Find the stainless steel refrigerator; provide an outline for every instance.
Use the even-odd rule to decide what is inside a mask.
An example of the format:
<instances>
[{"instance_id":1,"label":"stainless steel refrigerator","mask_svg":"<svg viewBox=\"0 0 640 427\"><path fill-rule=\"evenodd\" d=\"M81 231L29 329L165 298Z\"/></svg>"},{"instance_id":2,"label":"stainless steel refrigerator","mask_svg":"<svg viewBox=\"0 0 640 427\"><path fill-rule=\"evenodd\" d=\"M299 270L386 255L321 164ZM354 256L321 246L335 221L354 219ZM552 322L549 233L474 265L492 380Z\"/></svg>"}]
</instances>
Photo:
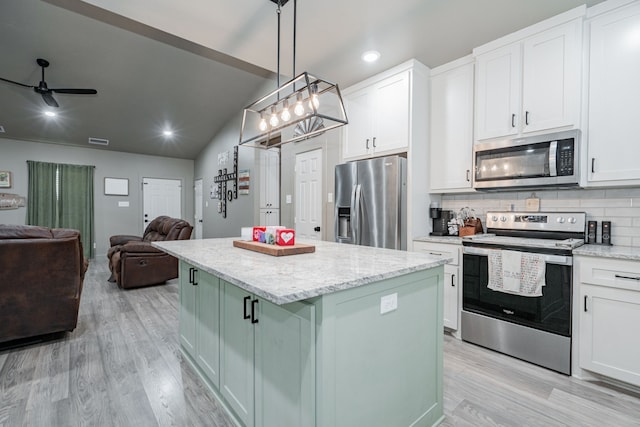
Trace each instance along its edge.
<instances>
[{"instance_id":1,"label":"stainless steel refrigerator","mask_svg":"<svg viewBox=\"0 0 640 427\"><path fill-rule=\"evenodd\" d=\"M397 156L350 162L336 166L335 173L335 234L337 242L385 248L406 250L406 220L407 216L406 195L406 159Z\"/></svg>"}]
</instances>

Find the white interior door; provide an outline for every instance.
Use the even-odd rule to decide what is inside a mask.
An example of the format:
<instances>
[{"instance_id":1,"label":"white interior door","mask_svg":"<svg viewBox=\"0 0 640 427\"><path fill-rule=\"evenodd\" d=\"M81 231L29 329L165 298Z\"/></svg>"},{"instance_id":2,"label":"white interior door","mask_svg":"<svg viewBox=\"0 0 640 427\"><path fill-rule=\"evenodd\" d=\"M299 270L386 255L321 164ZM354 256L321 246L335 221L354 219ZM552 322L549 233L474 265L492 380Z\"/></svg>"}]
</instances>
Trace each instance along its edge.
<instances>
[{"instance_id":1,"label":"white interior door","mask_svg":"<svg viewBox=\"0 0 640 427\"><path fill-rule=\"evenodd\" d=\"M197 179L194 184L194 200L195 204L194 209L194 219L195 239L202 239L203 227L203 179Z\"/></svg>"},{"instance_id":2,"label":"white interior door","mask_svg":"<svg viewBox=\"0 0 640 427\"><path fill-rule=\"evenodd\" d=\"M182 218L181 209L182 200L181 197L181 180L148 178L143 178L143 221L142 226L144 230L151 221L157 217L163 215L175 218Z\"/></svg>"},{"instance_id":3,"label":"white interior door","mask_svg":"<svg viewBox=\"0 0 640 427\"><path fill-rule=\"evenodd\" d=\"M321 223L322 225L322 149L312 151L303 153L296 155L295 178L295 230L297 238L320 240L322 236Z\"/></svg>"}]
</instances>

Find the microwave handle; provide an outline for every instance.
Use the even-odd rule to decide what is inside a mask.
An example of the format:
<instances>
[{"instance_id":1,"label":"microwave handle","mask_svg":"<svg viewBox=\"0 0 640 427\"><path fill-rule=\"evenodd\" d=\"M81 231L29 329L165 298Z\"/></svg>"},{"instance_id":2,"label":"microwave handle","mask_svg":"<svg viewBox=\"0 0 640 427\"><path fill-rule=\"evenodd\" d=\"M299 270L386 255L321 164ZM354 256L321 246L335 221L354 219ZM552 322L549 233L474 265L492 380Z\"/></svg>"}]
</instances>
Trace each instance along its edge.
<instances>
[{"instance_id":1,"label":"microwave handle","mask_svg":"<svg viewBox=\"0 0 640 427\"><path fill-rule=\"evenodd\" d=\"M548 159L549 163L549 168L550 176L554 177L557 176L556 159L557 161L557 141L551 141L550 143Z\"/></svg>"}]
</instances>

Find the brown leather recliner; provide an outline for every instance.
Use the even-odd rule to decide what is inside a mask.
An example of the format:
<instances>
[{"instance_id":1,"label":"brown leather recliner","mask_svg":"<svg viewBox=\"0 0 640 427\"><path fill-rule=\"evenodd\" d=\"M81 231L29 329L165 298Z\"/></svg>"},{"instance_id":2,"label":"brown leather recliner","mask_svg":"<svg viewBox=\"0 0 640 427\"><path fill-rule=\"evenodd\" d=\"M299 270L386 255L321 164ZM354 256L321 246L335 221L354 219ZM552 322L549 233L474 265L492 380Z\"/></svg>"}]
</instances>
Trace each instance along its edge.
<instances>
[{"instance_id":1,"label":"brown leather recliner","mask_svg":"<svg viewBox=\"0 0 640 427\"><path fill-rule=\"evenodd\" d=\"M84 275L89 264L84 258L79 231L69 229L51 229L46 227L17 225L0 225L0 343L66 331L71 331L76 328Z\"/></svg>"},{"instance_id":2,"label":"brown leather recliner","mask_svg":"<svg viewBox=\"0 0 640 427\"><path fill-rule=\"evenodd\" d=\"M190 239L193 227L186 221L166 216L159 216L149 223L142 237L129 235L115 235L110 237L110 248L108 252L109 265L111 272L110 281L114 281L122 288L132 288L159 284L171 279L178 277L178 262L176 258L150 244L154 241L185 240Z\"/></svg>"}]
</instances>

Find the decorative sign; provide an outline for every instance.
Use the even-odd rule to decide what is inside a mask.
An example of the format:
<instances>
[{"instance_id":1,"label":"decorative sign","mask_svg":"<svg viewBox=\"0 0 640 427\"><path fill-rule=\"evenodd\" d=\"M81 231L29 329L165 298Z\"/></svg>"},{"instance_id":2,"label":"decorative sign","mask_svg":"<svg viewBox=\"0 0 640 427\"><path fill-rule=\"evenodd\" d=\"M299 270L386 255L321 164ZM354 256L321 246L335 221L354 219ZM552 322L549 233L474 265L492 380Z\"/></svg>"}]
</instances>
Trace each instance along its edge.
<instances>
[{"instance_id":1,"label":"decorative sign","mask_svg":"<svg viewBox=\"0 0 640 427\"><path fill-rule=\"evenodd\" d=\"M4 210L13 209L17 209L25 206L25 198L16 194L0 193L0 209Z\"/></svg>"},{"instance_id":2,"label":"decorative sign","mask_svg":"<svg viewBox=\"0 0 640 427\"><path fill-rule=\"evenodd\" d=\"M243 195L247 195L249 194L250 186L250 171L248 170L241 170L238 175L238 184L239 194Z\"/></svg>"},{"instance_id":3,"label":"decorative sign","mask_svg":"<svg viewBox=\"0 0 640 427\"><path fill-rule=\"evenodd\" d=\"M214 177L214 181L217 185L217 191L220 202L218 206L218 210L226 219L227 213L227 202L231 202L233 199L237 199L238 193L238 146L234 146L233 161L233 172L228 172L227 168L221 169L218 170L218 175ZM232 189L227 189L228 181L232 181Z\"/></svg>"}]
</instances>

